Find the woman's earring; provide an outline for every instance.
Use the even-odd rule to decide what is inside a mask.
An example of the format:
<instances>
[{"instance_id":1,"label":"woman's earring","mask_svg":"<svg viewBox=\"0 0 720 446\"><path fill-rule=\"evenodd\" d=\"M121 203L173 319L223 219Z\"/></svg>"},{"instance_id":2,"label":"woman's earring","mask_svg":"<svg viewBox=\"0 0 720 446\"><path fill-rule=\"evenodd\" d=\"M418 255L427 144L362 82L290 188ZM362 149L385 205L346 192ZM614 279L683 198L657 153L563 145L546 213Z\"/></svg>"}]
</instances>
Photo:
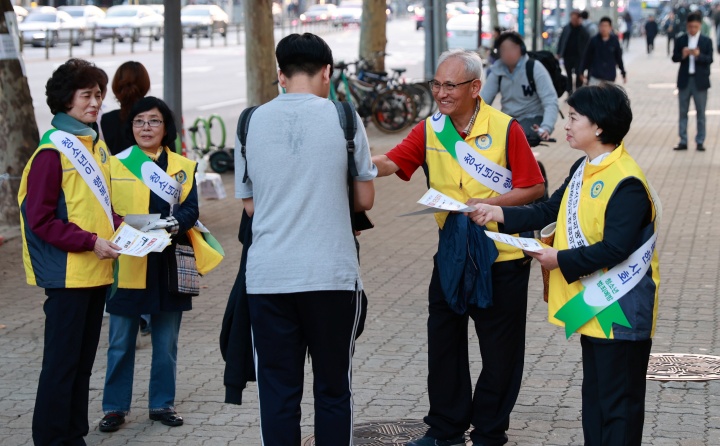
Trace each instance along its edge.
<instances>
[{"instance_id":1,"label":"woman's earring","mask_svg":"<svg viewBox=\"0 0 720 446\"><path fill-rule=\"evenodd\" d=\"M598 131L596 131L595 134L596 137L599 137L600 136L600 132Z\"/></svg>"}]
</instances>

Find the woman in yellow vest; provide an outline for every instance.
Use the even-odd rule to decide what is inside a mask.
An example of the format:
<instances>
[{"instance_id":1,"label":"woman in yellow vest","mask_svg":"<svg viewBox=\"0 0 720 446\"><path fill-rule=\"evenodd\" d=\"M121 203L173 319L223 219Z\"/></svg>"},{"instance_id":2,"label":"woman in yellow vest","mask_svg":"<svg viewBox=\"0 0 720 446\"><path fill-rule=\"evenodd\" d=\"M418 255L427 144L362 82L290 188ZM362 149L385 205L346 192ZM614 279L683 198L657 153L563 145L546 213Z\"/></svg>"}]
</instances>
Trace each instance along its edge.
<instances>
[{"instance_id":1,"label":"woman in yellow vest","mask_svg":"<svg viewBox=\"0 0 720 446\"><path fill-rule=\"evenodd\" d=\"M28 162L23 172L18 197L21 215L24 266L28 283L44 288L47 298L44 303L45 320L43 358L32 424L32 436L35 445L84 444L83 437L88 434L88 402L89 382L99 340L106 290L113 281L112 259L117 258L119 247L108 241L122 220L112 212L109 191L109 158L107 149L98 136L96 123L107 81L106 73L89 62L78 59L71 59L55 70L46 85L47 102L53 115L52 129L44 134L37 149Z\"/></svg>"},{"instance_id":2,"label":"woman in yellow vest","mask_svg":"<svg viewBox=\"0 0 720 446\"><path fill-rule=\"evenodd\" d=\"M136 102L129 114L126 129L131 140L138 144L111 158L110 164L113 205L119 215L140 214L160 214L166 230L173 236L173 246L160 253L152 253L145 257L121 256L119 261L117 291L108 297L106 309L110 316L108 359L103 401L104 417L98 426L101 432L115 432L124 422L131 405L136 341L141 315L150 313L152 322L152 359L149 390L149 417L168 426L183 425L183 419L175 412L176 368L178 336L183 312L192 309L191 294L182 294L171 291L168 278L175 273L171 266L177 249L191 245L188 235L199 217L197 186L195 181L196 163L174 153L169 147L173 146L177 133L172 113L163 101L154 97L146 97ZM149 188L162 185L163 190ZM141 171L152 172L144 177Z\"/></svg>"},{"instance_id":3,"label":"woman in yellow vest","mask_svg":"<svg viewBox=\"0 0 720 446\"><path fill-rule=\"evenodd\" d=\"M523 207L502 207L482 205L471 216L478 225L491 221L502 223L507 233L537 229L556 222L553 247L529 254L549 271L549 322L565 327L568 338L574 332L581 334L583 368L582 401L582 422L586 445L641 445L644 415L645 379L657 315L659 284L658 254L655 250L660 204L641 169L625 149L623 139L629 130L632 116L629 100L623 89L611 84L580 88L567 100L570 106L569 119L565 127L570 146L586 154L572 166L569 177L547 202Z\"/></svg>"}]
</instances>

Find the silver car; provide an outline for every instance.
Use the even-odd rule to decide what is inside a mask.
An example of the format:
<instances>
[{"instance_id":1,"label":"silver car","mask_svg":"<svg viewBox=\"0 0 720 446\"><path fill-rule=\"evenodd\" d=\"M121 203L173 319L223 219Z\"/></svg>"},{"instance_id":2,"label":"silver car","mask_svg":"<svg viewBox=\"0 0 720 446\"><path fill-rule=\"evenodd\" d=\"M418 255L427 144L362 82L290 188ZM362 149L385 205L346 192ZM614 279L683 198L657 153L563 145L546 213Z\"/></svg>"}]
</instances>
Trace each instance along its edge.
<instances>
[{"instance_id":1,"label":"silver car","mask_svg":"<svg viewBox=\"0 0 720 446\"><path fill-rule=\"evenodd\" d=\"M196 34L201 34L209 38L211 33L220 33L223 37L226 36L229 19L229 15L217 5L188 5L181 9L181 22L184 32L191 37Z\"/></svg>"},{"instance_id":2,"label":"silver car","mask_svg":"<svg viewBox=\"0 0 720 446\"><path fill-rule=\"evenodd\" d=\"M84 39L84 29L80 27L69 14L51 7L40 7L32 10L18 26L19 31L22 37L23 43L29 43L36 47L41 47L46 45L55 47L59 42L69 42L76 46L81 45Z\"/></svg>"},{"instance_id":3,"label":"silver car","mask_svg":"<svg viewBox=\"0 0 720 446\"><path fill-rule=\"evenodd\" d=\"M149 7L144 5L117 5L109 8L104 19L99 21L95 36L96 40L101 40L105 38L111 38L114 32L119 42L123 42L127 38L131 38L138 42L141 33L151 33L155 40L159 40L163 34L164 17Z\"/></svg>"}]
</instances>

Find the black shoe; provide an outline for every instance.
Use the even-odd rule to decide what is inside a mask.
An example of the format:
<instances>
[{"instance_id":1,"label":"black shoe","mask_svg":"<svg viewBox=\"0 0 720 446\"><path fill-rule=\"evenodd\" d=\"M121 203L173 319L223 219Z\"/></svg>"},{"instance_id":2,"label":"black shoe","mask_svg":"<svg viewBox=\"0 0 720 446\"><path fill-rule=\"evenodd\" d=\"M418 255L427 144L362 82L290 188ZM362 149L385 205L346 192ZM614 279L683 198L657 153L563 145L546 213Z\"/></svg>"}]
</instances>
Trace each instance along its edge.
<instances>
[{"instance_id":1,"label":"black shoe","mask_svg":"<svg viewBox=\"0 0 720 446\"><path fill-rule=\"evenodd\" d=\"M169 412L153 414L149 414L149 418L154 421L160 421L164 425L172 427L175 427L183 425L183 418L173 411L174 412Z\"/></svg>"},{"instance_id":2,"label":"black shoe","mask_svg":"<svg viewBox=\"0 0 720 446\"><path fill-rule=\"evenodd\" d=\"M697 151L704 152L705 150L705 146L704 148L703 144L698 144L697 147Z\"/></svg>"},{"instance_id":3,"label":"black shoe","mask_svg":"<svg viewBox=\"0 0 720 446\"><path fill-rule=\"evenodd\" d=\"M121 425L125 423L125 419L124 415L116 413L110 413L105 415L99 424L99 430L106 433L118 431Z\"/></svg>"},{"instance_id":4,"label":"black shoe","mask_svg":"<svg viewBox=\"0 0 720 446\"><path fill-rule=\"evenodd\" d=\"M688 148L687 144L683 144L681 143L679 144L673 148L673 150L678 151L683 151L688 149Z\"/></svg>"}]
</instances>

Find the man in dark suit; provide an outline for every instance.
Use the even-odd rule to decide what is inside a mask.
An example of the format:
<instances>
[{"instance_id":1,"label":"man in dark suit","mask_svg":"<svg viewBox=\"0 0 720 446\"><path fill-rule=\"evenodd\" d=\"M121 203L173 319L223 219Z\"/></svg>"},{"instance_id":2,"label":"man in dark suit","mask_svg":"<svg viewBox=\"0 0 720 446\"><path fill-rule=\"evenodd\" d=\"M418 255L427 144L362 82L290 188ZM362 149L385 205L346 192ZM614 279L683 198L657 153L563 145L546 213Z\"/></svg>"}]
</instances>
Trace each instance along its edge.
<instances>
[{"instance_id":1,"label":"man in dark suit","mask_svg":"<svg viewBox=\"0 0 720 446\"><path fill-rule=\"evenodd\" d=\"M680 63L677 81L677 87L679 91L679 132L680 142L673 150L687 150L687 128L690 99L693 99L697 114L697 134L695 139L698 151L704 151L704 141L706 133L705 126L705 112L707 101L707 91L710 87L710 66L713 61L713 51L711 39L701 35L702 16L696 11L687 16L686 28L687 32L676 39L672 60Z\"/></svg>"},{"instance_id":2,"label":"man in dark suit","mask_svg":"<svg viewBox=\"0 0 720 446\"><path fill-rule=\"evenodd\" d=\"M581 14L579 10L573 10L570 17L570 21L563 29L559 40L557 53L556 57L563 60L568 80L567 86L569 96L573 92L573 73L576 77L575 84L575 88L582 87L582 79L580 75L580 63L590 38L587 29L583 26Z\"/></svg>"}]
</instances>

